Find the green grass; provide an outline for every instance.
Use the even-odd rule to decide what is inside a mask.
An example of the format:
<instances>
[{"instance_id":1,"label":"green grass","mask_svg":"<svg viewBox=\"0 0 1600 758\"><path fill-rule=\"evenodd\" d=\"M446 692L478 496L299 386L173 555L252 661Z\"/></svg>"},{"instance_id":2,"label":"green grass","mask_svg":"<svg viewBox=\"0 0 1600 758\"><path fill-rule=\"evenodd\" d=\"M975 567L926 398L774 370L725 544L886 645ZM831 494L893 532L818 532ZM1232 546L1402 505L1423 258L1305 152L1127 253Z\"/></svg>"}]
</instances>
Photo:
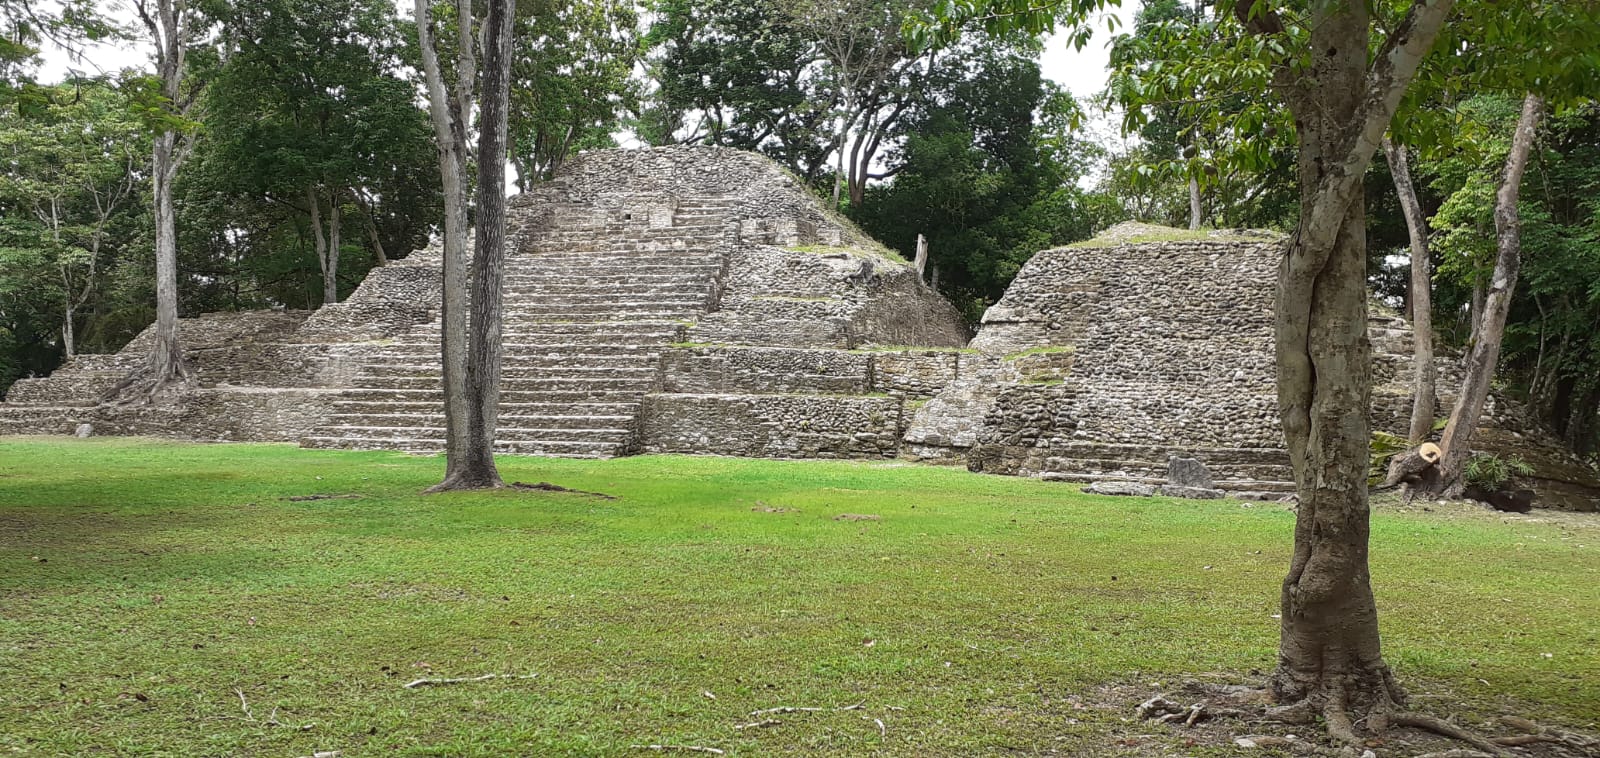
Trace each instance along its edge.
<instances>
[{"instance_id":1,"label":"green grass","mask_svg":"<svg viewBox=\"0 0 1600 758\"><path fill-rule=\"evenodd\" d=\"M1147 682L1207 671L1238 680L1274 661L1277 585L1288 560L1293 515L1278 505L1092 497L1060 484L909 465L664 457L592 461L503 459L507 480L550 481L620 499L531 491L418 496L440 476L440 460L399 454L308 451L280 445L193 445L149 440L0 438L0 754L296 756L337 749L345 756L646 755L627 746L663 742L717 746L732 755L941 756L1095 752L1122 725L1118 711L1074 710L1101 682ZM1532 703L1532 715L1575 724L1600 713L1600 531L1584 524L1381 511L1373 520L1373 567L1389 659L1405 682L1470 703ZM782 727L735 731L752 710L777 706L834 706L860 702L869 710L783 716ZM408 679L534 673L536 678L403 690ZM316 724L309 732L262 724L274 710L283 724ZM244 721L237 690L245 694L258 721ZM843 513L880 515L878 521L835 521ZM309 494L359 497L291 502ZM757 502L798 512L753 512Z\"/></svg>"}]
</instances>

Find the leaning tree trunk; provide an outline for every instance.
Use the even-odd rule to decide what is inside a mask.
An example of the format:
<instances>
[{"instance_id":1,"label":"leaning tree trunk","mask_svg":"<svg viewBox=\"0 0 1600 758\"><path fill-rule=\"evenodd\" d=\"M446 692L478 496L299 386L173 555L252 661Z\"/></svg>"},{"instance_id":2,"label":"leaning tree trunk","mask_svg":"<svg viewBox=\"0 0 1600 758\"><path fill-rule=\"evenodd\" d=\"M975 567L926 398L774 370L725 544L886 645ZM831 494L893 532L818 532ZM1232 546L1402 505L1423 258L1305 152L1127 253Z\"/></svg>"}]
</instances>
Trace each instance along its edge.
<instances>
[{"instance_id":1,"label":"leaning tree trunk","mask_svg":"<svg viewBox=\"0 0 1600 758\"><path fill-rule=\"evenodd\" d=\"M1300 220L1280 267L1275 332L1280 416L1299 494L1291 567L1282 585L1279 660L1270 688L1289 713L1324 716L1330 736L1350 744L1359 741L1354 725L1360 716L1377 732L1402 696L1383 657L1368 564L1369 518L1367 483L1371 373L1367 321L1365 215L1362 179L1404 94L1452 8L1452 0L1419 0L1384 44L1368 72L1370 17L1366 4L1321 0L1311 3L1309 59L1304 70L1278 69L1274 83L1295 119L1299 152ZM1239 3L1234 13L1256 34L1284 34L1284 22L1273 12L1251 13L1251 4Z\"/></svg>"},{"instance_id":2,"label":"leaning tree trunk","mask_svg":"<svg viewBox=\"0 0 1600 758\"><path fill-rule=\"evenodd\" d=\"M1383 145L1407 226L1411 261L1410 284L1414 342L1414 398L1407 439L1414 445L1424 442L1432 431L1436 400L1434 353L1431 319L1431 267L1427 223L1418 201L1404 147L1398 147L1386 136Z\"/></svg>"},{"instance_id":3,"label":"leaning tree trunk","mask_svg":"<svg viewBox=\"0 0 1600 758\"><path fill-rule=\"evenodd\" d=\"M1440 466L1442 493L1450 497L1460 497L1465 487L1464 469L1470 450L1470 443L1486 403L1501 348L1506 322L1520 267L1520 216L1518 210L1520 188L1543 109L1543 99L1531 94L1526 97L1516 127L1501 184L1497 193L1494 213L1497 235L1497 257L1460 393L1440 442L1444 453Z\"/></svg>"},{"instance_id":4,"label":"leaning tree trunk","mask_svg":"<svg viewBox=\"0 0 1600 758\"><path fill-rule=\"evenodd\" d=\"M497 488L503 486L493 455L499 400L501 364L501 313L506 234L505 170L512 31L515 0L490 0L483 28L484 62L480 106L476 232L473 258L468 359L465 381L467 420L463 457L436 490Z\"/></svg>"},{"instance_id":5,"label":"leaning tree trunk","mask_svg":"<svg viewBox=\"0 0 1600 758\"><path fill-rule=\"evenodd\" d=\"M466 122L470 115L470 92L474 68L471 0L457 0L457 79L453 93L446 90L438 57L429 0L415 0L420 51L437 147L445 208L442 250L441 346L445 425L446 481L450 481L466 457L468 406L465 383L467 360L467 283L466 237L468 230L469 189L466 180Z\"/></svg>"}]
</instances>

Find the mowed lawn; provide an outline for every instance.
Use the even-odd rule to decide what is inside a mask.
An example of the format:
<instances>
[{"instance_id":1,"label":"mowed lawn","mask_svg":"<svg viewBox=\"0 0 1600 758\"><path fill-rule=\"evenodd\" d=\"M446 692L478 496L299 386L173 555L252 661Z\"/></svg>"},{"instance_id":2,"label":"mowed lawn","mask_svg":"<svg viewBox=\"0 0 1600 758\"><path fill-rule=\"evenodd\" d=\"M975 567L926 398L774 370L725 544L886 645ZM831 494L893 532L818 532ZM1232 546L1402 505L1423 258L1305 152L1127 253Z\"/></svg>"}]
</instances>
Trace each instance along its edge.
<instances>
[{"instance_id":1,"label":"mowed lawn","mask_svg":"<svg viewBox=\"0 0 1600 758\"><path fill-rule=\"evenodd\" d=\"M658 743L715 747L733 755L868 755L1117 754L1113 735L1158 727L1122 724L1121 712L1085 707L1106 682L1156 688L1188 675L1245 681L1274 662L1278 586L1289 555L1293 514L1282 505L1091 497L1065 485L915 465L657 457L596 461L502 458L506 480L545 481L617 497L521 491L419 496L443 469L438 458L302 450L280 445L194 445L151 440L0 438L0 754L65 755L343 756L650 755L629 746ZM1374 515L1373 566L1388 658L1413 691L1448 695L1448 709L1513 707L1524 714L1581 727L1600 714L1600 531L1590 522L1414 511ZM778 725L741 729L753 711L781 706L836 707L860 703L861 710L782 714ZM405 690L410 679L504 674L532 677ZM314 494L356 497L293 501Z\"/></svg>"}]
</instances>

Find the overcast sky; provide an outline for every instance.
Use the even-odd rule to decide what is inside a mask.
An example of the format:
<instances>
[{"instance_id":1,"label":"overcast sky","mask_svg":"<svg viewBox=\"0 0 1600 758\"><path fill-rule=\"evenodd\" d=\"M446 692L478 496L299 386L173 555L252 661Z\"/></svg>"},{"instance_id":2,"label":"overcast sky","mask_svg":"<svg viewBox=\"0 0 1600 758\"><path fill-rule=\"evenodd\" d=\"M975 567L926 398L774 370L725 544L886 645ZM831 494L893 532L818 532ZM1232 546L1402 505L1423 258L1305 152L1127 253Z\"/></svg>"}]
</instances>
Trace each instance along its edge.
<instances>
[{"instance_id":1,"label":"overcast sky","mask_svg":"<svg viewBox=\"0 0 1600 758\"><path fill-rule=\"evenodd\" d=\"M1082 97L1094 94L1102 88L1106 79L1107 46L1110 36L1104 32L1105 24L1101 21L1094 24L1097 34L1083 51L1074 51L1061 35L1052 36L1047 42L1041 63L1044 74L1067 88L1077 96ZM149 67L149 51L132 47L98 45L91 47L82 62L73 62L59 49L48 49L44 55L42 81L57 81L65 77L70 67L89 74L114 72L126 67ZM1125 22L1121 28L1126 28L1140 5L1140 0L1125 0L1126 7L1113 12ZM403 12L409 9L410 2L404 4ZM127 16L125 9L119 15Z\"/></svg>"},{"instance_id":2,"label":"overcast sky","mask_svg":"<svg viewBox=\"0 0 1600 758\"><path fill-rule=\"evenodd\" d=\"M1082 51L1074 50L1063 35L1057 34L1047 39L1041 59L1041 70L1046 77L1062 85L1078 98L1091 97L1103 89L1107 77L1108 47L1111 36L1105 30L1104 17L1093 19L1092 27L1097 32ZM48 48L44 53L40 81L51 82L63 80L71 69L90 75L115 72L128 67L151 68L149 50L134 46L112 45L95 45L87 49L82 60L73 61L60 49ZM1119 139L1112 119L1091 111L1087 128L1103 141ZM1142 0L1124 0L1125 7L1108 12L1120 18L1119 33L1131 27L1133 17L1142 4ZM114 13L128 23L134 19L121 2L114 4ZM409 15L410 2L396 0L402 14Z\"/></svg>"}]
</instances>

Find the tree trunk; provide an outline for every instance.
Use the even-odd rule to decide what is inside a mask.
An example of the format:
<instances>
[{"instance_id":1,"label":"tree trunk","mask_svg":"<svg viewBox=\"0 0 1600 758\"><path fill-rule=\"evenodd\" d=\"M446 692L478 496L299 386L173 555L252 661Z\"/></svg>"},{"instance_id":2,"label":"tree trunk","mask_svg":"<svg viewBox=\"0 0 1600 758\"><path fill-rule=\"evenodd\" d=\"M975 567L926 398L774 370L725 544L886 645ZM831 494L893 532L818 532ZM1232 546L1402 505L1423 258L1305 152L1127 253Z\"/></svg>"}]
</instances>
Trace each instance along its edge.
<instances>
[{"instance_id":1,"label":"tree trunk","mask_svg":"<svg viewBox=\"0 0 1600 758\"><path fill-rule=\"evenodd\" d=\"M1274 84L1294 116L1299 152L1300 220L1280 266L1275 331L1280 415L1299 496L1291 565L1282 585L1279 660L1270 685L1275 697L1295 710L1324 716L1329 734L1342 742L1358 743L1352 713L1370 717L1368 727L1381 733L1397 701L1404 699L1383 659L1368 564L1369 517L1367 483L1371 371L1367 324L1365 215L1362 179L1405 92L1450 12L1452 0L1418 0L1385 42L1368 72L1370 20L1367 4L1319 0L1311 4L1308 68L1279 68ZM1285 23L1272 9L1241 2L1234 11L1246 28L1259 35L1282 34Z\"/></svg>"},{"instance_id":2,"label":"tree trunk","mask_svg":"<svg viewBox=\"0 0 1600 758\"><path fill-rule=\"evenodd\" d=\"M1427 224L1419 203L1409 169L1408 157L1403 147L1398 147L1385 136L1383 146L1407 225L1411 263L1410 293L1414 336L1414 400L1407 438L1413 446L1425 441L1432 431L1436 400L1434 355L1431 319L1431 268Z\"/></svg>"},{"instance_id":3,"label":"tree trunk","mask_svg":"<svg viewBox=\"0 0 1600 758\"><path fill-rule=\"evenodd\" d=\"M183 136L171 125L156 135L152 151L153 203L155 207L156 299L156 320L151 350L145 364L108 390L102 400L127 404L148 402L173 385L189 383L192 376L183 355L178 332L177 259L173 184L177 171L193 147L196 136ZM156 0L153 8L145 2L136 2L133 6L155 45L156 66L161 82L162 108L172 116L184 119L193 101L182 89L186 71L186 47L194 12L180 0Z\"/></svg>"},{"instance_id":4,"label":"tree trunk","mask_svg":"<svg viewBox=\"0 0 1600 758\"><path fill-rule=\"evenodd\" d=\"M323 283L323 305L338 303L337 277L338 273L341 220L340 205L337 193L331 193L328 223L323 223L320 199L315 187L307 187L306 195L314 240L314 247L318 260Z\"/></svg>"},{"instance_id":5,"label":"tree trunk","mask_svg":"<svg viewBox=\"0 0 1600 758\"><path fill-rule=\"evenodd\" d=\"M469 343L465 380L467 423L463 459L452 464L452 472L434 490L495 488L504 486L496 467L493 454L499 402L501 363L501 317L506 235L505 174L508 106L514 0L489 0L483 31L483 76L479 107L480 127L477 160L478 166L476 232L472 265Z\"/></svg>"},{"instance_id":6,"label":"tree trunk","mask_svg":"<svg viewBox=\"0 0 1600 758\"><path fill-rule=\"evenodd\" d=\"M155 231L157 260L156 274L157 292L157 313L155 343L150 361L155 386L148 391L152 397L164 386L176 381L189 381L190 373L182 351L178 331L178 300L175 213L172 184L176 171L174 151L177 134L168 130L156 140L155 157L154 188L157 222Z\"/></svg>"},{"instance_id":7,"label":"tree trunk","mask_svg":"<svg viewBox=\"0 0 1600 758\"><path fill-rule=\"evenodd\" d=\"M1200 187L1197 178L1191 177L1188 182L1190 211L1189 230L1198 231L1201 227L1202 218L1201 195Z\"/></svg>"},{"instance_id":8,"label":"tree trunk","mask_svg":"<svg viewBox=\"0 0 1600 758\"><path fill-rule=\"evenodd\" d=\"M458 49L456 92L446 92L434 35L429 0L416 0L417 35L428 96L428 113L433 123L434 140L439 148L439 178L444 190L444 270L439 316L444 393L445 481L449 481L466 457L467 431L467 207L471 199L466 179L467 120L471 115L470 92L463 95L461 88L472 84L472 0L457 0L457 44L466 46Z\"/></svg>"},{"instance_id":9,"label":"tree trunk","mask_svg":"<svg viewBox=\"0 0 1600 758\"><path fill-rule=\"evenodd\" d=\"M349 193L352 200L360 211L363 219L363 224L374 254L374 265L379 267L387 265L389 261L382 243L380 234L375 222L375 213L372 205L362 193L354 189L350 189Z\"/></svg>"},{"instance_id":10,"label":"tree trunk","mask_svg":"<svg viewBox=\"0 0 1600 758\"><path fill-rule=\"evenodd\" d=\"M68 361L75 357L75 332L74 328L75 308L69 299L64 308L64 320L62 329L64 356Z\"/></svg>"},{"instance_id":11,"label":"tree trunk","mask_svg":"<svg viewBox=\"0 0 1600 758\"><path fill-rule=\"evenodd\" d=\"M156 299L156 319L151 350L144 365L116 384L102 396L104 401L125 404L142 404L150 401L171 387L190 383L192 375L184 356L179 335L176 235L172 183L182 158L177 131L170 130L159 133L154 142L152 165L153 203L155 207Z\"/></svg>"},{"instance_id":12,"label":"tree trunk","mask_svg":"<svg viewBox=\"0 0 1600 758\"><path fill-rule=\"evenodd\" d=\"M1444 453L1440 466L1443 494L1458 498L1464 489L1464 469L1470 450L1470 443L1486 403L1501 348L1506 322L1520 267L1520 218L1518 207L1521 185L1544 106L1541 98L1531 94L1526 97L1516 127L1501 184L1497 192L1494 214L1497 234L1497 258L1460 392L1440 443Z\"/></svg>"}]
</instances>

